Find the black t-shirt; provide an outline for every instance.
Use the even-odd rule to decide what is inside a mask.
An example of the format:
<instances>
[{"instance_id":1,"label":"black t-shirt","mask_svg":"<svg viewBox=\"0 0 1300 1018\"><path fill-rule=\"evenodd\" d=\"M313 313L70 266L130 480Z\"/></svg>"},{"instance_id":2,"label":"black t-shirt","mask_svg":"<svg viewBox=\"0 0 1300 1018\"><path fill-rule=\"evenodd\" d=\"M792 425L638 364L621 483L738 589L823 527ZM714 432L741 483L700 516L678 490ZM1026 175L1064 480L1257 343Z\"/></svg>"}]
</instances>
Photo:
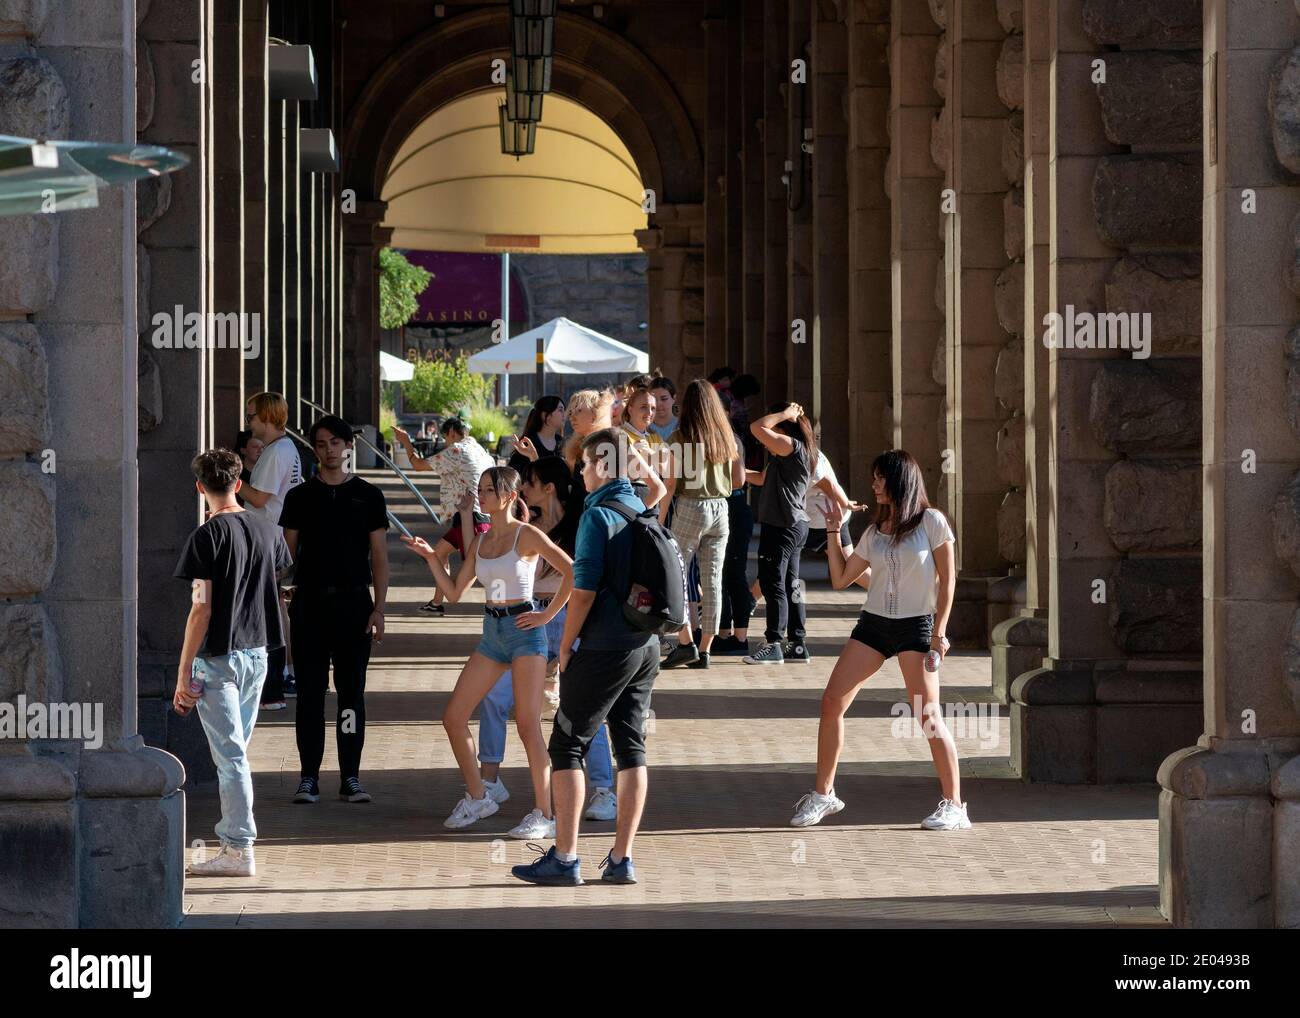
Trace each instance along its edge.
<instances>
[{"instance_id":1,"label":"black t-shirt","mask_svg":"<svg viewBox=\"0 0 1300 1018\"><path fill-rule=\"evenodd\" d=\"M550 457L557 457L562 455L564 448L564 439L560 436L556 436L554 449L548 449L542 441L537 432L530 432L523 436L530 440L538 453L539 459ZM531 462L523 453L515 451L508 460L508 465L517 471L521 472L525 466Z\"/></svg>"},{"instance_id":2,"label":"black t-shirt","mask_svg":"<svg viewBox=\"0 0 1300 1018\"><path fill-rule=\"evenodd\" d=\"M283 529L297 531L295 582L300 592L318 591L323 588L354 589L369 586L372 580L370 557L370 533L388 528L385 497L378 488L355 476L338 485L330 485L317 476L290 490L286 497L279 523Z\"/></svg>"},{"instance_id":3,"label":"black t-shirt","mask_svg":"<svg viewBox=\"0 0 1300 1018\"><path fill-rule=\"evenodd\" d=\"M760 523L783 527L793 527L800 522L807 523L809 519L805 509L806 494L811 474L807 447L800 440L792 439L795 451L785 456L769 455L766 475L759 499L757 519Z\"/></svg>"},{"instance_id":4,"label":"black t-shirt","mask_svg":"<svg viewBox=\"0 0 1300 1018\"><path fill-rule=\"evenodd\" d=\"M250 512L225 512L212 517L189 536L174 572L175 577L190 580L210 580L212 612L205 640L198 652L201 657L219 657L235 651L265 647L269 650L284 646L276 575L292 563L281 534L274 522Z\"/></svg>"}]
</instances>

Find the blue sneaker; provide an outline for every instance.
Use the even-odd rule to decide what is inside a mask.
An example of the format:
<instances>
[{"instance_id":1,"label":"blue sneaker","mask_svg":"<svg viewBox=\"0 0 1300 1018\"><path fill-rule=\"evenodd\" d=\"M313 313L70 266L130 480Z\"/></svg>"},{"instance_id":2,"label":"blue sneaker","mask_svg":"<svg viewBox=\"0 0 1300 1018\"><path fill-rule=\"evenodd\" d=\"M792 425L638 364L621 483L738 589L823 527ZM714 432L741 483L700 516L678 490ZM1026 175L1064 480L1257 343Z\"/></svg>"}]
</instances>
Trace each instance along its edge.
<instances>
[{"instance_id":1,"label":"blue sneaker","mask_svg":"<svg viewBox=\"0 0 1300 1018\"><path fill-rule=\"evenodd\" d=\"M580 860L564 862L556 858L556 850L553 846L543 852L540 845L529 843L528 847L539 853L539 857L532 863L512 867L512 875L529 883L553 886L575 886L584 884L580 869Z\"/></svg>"},{"instance_id":2,"label":"blue sneaker","mask_svg":"<svg viewBox=\"0 0 1300 1018\"><path fill-rule=\"evenodd\" d=\"M630 856L626 857L619 863L613 863L611 854L607 854L598 867L606 871L602 874L602 882L618 884L637 884L634 867Z\"/></svg>"}]
</instances>

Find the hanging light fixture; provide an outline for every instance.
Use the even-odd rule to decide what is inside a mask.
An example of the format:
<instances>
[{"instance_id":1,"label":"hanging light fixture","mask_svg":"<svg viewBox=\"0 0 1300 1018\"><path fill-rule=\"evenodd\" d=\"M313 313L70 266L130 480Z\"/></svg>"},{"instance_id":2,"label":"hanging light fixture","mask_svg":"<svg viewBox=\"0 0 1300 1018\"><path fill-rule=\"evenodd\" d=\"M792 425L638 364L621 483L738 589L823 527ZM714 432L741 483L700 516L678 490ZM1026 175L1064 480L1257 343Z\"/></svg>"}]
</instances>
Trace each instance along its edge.
<instances>
[{"instance_id":1,"label":"hanging light fixture","mask_svg":"<svg viewBox=\"0 0 1300 1018\"><path fill-rule=\"evenodd\" d=\"M512 71L507 68L505 88L507 117L512 121L526 121L541 122L544 93L519 91L514 86L514 76Z\"/></svg>"},{"instance_id":2,"label":"hanging light fixture","mask_svg":"<svg viewBox=\"0 0 1300 1018\"><path fill-rule=\"evenodd\" d=\"M554 35L556 0L512 0L512 66L516 89L520 92L545 94L551 90L551 75L554 51Z\"/></svg>"},{"instance_id":3,"label":"hanging light fixture","mask_svg":"<svg viewBox=\"0 0 1300 1018\"><path fill-rule=\"evenodd\" d=\"M534 154L538 122L530 120L513 120L509 118L506 106L503 104L498 107L501 139L501 150L504 155L513 156L518 160L521 156Z\"/></svg>"}]
</instances>

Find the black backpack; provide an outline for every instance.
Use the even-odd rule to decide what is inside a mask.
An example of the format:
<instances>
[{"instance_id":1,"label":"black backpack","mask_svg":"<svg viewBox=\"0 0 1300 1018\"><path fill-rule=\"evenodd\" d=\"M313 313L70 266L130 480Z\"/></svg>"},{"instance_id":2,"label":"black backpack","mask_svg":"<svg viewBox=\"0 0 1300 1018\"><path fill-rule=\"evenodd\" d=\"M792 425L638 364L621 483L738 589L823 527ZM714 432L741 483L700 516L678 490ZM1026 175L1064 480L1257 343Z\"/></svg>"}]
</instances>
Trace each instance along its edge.
<instances>
[{"instance_id":1,"label":"black backpack","mask_svg":"<svg viewBox=\"0 0 1300 1018\"><path fill-rule=\"evenodd\" d=\"M632 627L648 633L674 634L687 624L686 570L677 544L670 531L660 523L653 509L639 513L619 501L606 501L598 505L612 510L625 519L632 534L630 554L625 563L613 565L610 574L614 591L621 597L624 618Z\"/></svg>"}]
</instances>

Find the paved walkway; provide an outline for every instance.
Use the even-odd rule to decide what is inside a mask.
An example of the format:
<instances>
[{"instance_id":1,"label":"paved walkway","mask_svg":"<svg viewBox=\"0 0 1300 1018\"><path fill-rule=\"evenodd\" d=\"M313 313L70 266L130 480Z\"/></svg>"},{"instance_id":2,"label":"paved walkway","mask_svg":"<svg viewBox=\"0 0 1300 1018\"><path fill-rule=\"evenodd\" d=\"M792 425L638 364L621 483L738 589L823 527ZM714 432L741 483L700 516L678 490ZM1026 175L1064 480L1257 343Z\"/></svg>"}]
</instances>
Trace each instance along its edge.
<instances>
[{"instance_id":1,"label":"paved walkway","mask_svg":"<svg viewBox=\"0 0 1300 1018\"><path fill-rule=\"evenodd\" d=\"M813 783L819 696L861 599L823 587L810 590L812 665L756 668L725 658L707 672L682 669L661 673L654 696L649 802L634 854L642 884L626 887L534 888L510 878L508 868L533 854L504 835L532 805L522 746L511 731L502 775L513 796L496 815L463 832L448 832L441 824L464 789L438 720L463 662L478 640L480 588L442 620L416 612L432 593L428 572L394 537L390 553L395 567L386 639L371 663L367 693L367 740L362 777L375 802L353 806L335 798L337 774L332 734L328 742L319 804L291 805L298 778L292 711L262 715L252 746L259 832L257 878L187 880L186 927L687 925L692 926L1163 926L1157 907L1156 786L1089 787L1026 785L1008 775L1009 722L1004 715L981 729L971 721L958 743L973 829L948 833L917 829L940 795L924 738L896 736L894 705L906 700L901 675L892 662L861 692L846 721L847 745L836 786L847 809L814 829L787 827L794 803ZM945 699L992 710L988 655L955 653L944 667ZM187 838L208 838L219 813L214 788L189 797ZM613 823L584 823L581 850L588 881L612 843ZM418 532L427 533L413 500L393 484L383 483L396 512Z\"/></svg>"}]
</instances>

